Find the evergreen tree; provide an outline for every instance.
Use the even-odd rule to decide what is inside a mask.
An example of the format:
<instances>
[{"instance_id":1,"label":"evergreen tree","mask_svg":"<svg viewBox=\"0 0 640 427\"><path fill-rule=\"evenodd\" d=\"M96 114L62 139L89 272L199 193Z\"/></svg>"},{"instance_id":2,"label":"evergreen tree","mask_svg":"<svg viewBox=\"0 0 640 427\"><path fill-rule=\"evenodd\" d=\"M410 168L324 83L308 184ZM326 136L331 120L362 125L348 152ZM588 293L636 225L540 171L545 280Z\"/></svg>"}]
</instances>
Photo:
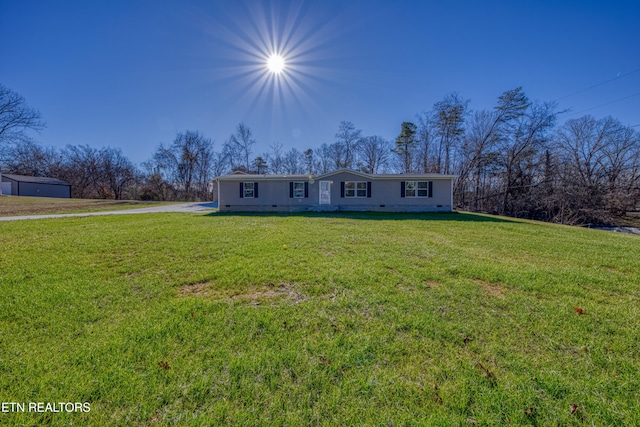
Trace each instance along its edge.
<instances>
[{"instance_id":1,"label":"evergreen tree","mask_svg":"<svg viewBox=\"0 0 640 427\"><path fill-rule=\"evenodd\" d=\"M412 171L412 155L413 149L416 144L416 139L417 126L411 122L403 122L401 126L401 132L396 141L396 146L393 150L400 158L402 162L403 172L408 173Z\"/></svg>"}]
</instances>

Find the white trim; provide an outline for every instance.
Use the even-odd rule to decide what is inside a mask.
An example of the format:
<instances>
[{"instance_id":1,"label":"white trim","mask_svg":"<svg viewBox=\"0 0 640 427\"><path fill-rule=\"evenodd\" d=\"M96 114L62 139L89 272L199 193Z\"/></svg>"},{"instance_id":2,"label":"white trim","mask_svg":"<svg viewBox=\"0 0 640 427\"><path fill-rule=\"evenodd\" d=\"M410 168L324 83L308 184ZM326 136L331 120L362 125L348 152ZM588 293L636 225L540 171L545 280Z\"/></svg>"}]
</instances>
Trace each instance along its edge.
<instances>
[{"instance_id":1,"label":"white trim","mask_svg":"<svg viewBox=\"0 0 640 427\"><path fill-rule=\"evenodd\" d=\"M367 198L367 181L344 181L345 188L344 191L344 197L347 198ZM354 193L352 196L347 195L347 183L351 183L355 184L354 188L352 189ZM364 190L364 195L359 197L358 193L359 189L360 191ZM362 188L358 188L358 184L364 184L364 189Z\"/></svg>"},{"instance_id":2,"label":"white trim","mask_svg":"<svg viewBox=\"0 0 640 427\"><path fill-rule=\"evenodd\" d=\"M404 197L407 198L429 198L429 181L423 181L412 180L408 181L405 181L405 188L404 186L405 192ZM415 195L411 196L407 194L407 191L412 191L407 189L407 184L410 183L408 182L415 183L415 188L412 190L415 191ZM425 190L423 187L422 191L426 190L427 194L428 195L422 196L420 196L419 193L420 190L419 185L421 183L426 183L427 187Z\"/></svg>"},{"instance_id":3,"label":"white trim","mask_svg":"<svg viewBox=\"0 0 640 427\"><path fill-rule=\"evenodd\" d=\"M294 181L292 182L293 186L293 198L304 198L305 196L305 181ZM302 187L300 195L296 195L296 184L302 184Z\"/></svg>"},{"instance_id":4,"label":"white trim","mask_svg":"<svg viewBox=\"0 0 640 427\"><path fill-rule=\"evenodd\" d=\"M323 180L324 181L319 181L319 205L324 206L332 205L331 204L331 181ZM322 187L324 182L325 184L326 182L327 190L323 192ZM323 195L326 196L326 200L323 200Z\"/></svg>"},{"instance_id":5,"label":"white trim","mask_svg":"<svg viewBox=\"0 0 640 427\"><path fill-rule=\"evenodd\" d=\"M253 182L243 182L243 198L255 198L255 183ZM250 190L246 188L247 184L251 184L251 188L252 187ZM251 192L251 196L247 196L247 191L249 191Z\"/></svg>"},{"instance_id":6,"label":"white trim","mask_svg":"<svg viewBox=\"0 0 640 427\"><path fill-rule=\"evenodd\" d=\"M453 178L451 181L450 190L450 203L451 209L453 212L454 190L455 182Z\"/></svg>"}]
</instances>

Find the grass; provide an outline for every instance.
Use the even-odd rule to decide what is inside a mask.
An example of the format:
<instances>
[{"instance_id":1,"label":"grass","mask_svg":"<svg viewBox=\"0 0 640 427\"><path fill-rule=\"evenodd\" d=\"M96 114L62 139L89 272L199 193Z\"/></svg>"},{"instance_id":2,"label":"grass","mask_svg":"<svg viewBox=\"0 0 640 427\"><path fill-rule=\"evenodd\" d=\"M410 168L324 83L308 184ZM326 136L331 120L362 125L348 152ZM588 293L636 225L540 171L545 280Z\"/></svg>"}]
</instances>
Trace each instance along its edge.
<instances>
[{"instance_id":1,"label":"grass","mask_svg":"<svg viewBox=\"0 0 640 427\"><path fill-rule=\"evenodd\" d=\"M0 402L91 402L89 413L0 413L0 425L187 426L232 425L461 425L559 425L640 425L640 331L640 237L462 213L433 215L343 214L270 215L174 214L58 219L0 224Z\"/></svg>"},{"instance_id":2,"label":"grass","mask_svg":"<svg viewBox=\"0 0 640 427\"><path fill-rule=\"evenodd\" d=\"M0 199L0 216L36 215L43 214L79 213L118 210L149 207L166 204L169 202L152 202L129 200L83 199L55 198L42 197L16 196L2 196Z\"/></svg>"}]
</instances>

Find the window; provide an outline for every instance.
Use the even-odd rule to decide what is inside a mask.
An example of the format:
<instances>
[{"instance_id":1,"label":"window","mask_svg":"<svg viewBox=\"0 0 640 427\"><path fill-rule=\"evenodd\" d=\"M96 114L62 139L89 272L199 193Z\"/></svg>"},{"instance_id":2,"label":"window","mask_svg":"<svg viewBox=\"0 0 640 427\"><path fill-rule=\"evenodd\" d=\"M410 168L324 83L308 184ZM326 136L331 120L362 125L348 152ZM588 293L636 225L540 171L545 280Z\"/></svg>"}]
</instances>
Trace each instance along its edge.
<instances>
[{"instance_id":1,"label":"window","mask_svg":"<svg viewBox=\"0 0 640 427\"><path fill-rule=\"evenodd\" d=\"M348 198L363 198L367 197L367 182L350 182L348 180L345 184L345 191L344 196Z\"/></svg>"},{"instance_id":2,"label":"window","mask_svg":"<svg viewBox=\"0 0 640 427\"><path fill-rule=\"evenodd\" d=\"M289 198L306 198L310 196L308 194L309 190L309 182L300 181L296 182L289 182Z\"/></svg>"},{"instance_id":3,"label":"window","mask_svg":"<svg viewBox=\"0 0 640 427\"><path fill-rule=\"evenodd\" d=\"M239 198L258 198L258 182L239 182Z\"/></svg>"},{"instance_id":4,"label":"window","mask_svg":"<svg viewBox=\"0 0 640 427\"><path fill-rule=\"evenodd\" d=\"M246 198L254 198L254 183L252 182L244 182L243 185L243 197Z\"/></svg>"},{"instance_id":5,"label":"window","mask_svg":"<svg viewBox=\"0 0 640 427\"><path fill-rule=\"evenodd\" d=\"M425 181L405 181L404 184L404 193L403 197L431 197L431 182Z\"/></svg>"}]
</instances>

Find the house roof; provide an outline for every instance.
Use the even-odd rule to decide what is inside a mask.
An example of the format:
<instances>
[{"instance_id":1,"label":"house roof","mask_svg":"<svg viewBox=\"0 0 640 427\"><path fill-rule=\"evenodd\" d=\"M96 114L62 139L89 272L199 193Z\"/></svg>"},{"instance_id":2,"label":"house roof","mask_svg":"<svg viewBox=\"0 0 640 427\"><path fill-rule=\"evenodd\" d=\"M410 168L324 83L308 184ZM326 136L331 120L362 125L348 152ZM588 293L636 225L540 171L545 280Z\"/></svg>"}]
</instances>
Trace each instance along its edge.
<instances>
[{"instance_id":1,"label":"house roof","mask_svg":"<svg viewBox=\"0 0 640 427\"><path fill-rule=\"evenodd\" d=\"M423 174L370 174L363 172L356 171L348 169L341 169L326 174L314 176L314 179L323 179L341 173L349 173L360 176L366 179L376 180L377 179L427 179L425 178L434 179L446 179L455 178L455 175L448 175L435 173Z\"/></svg>"},{"instance_id":2,"label":"house roof","mask_svg":"<svg viewBox=\"0 0 640 427\"><path fill-rule=\"evenodd\" d=\"M260 174L245 174L247 173L239 174L233 173L227 175L221 176L214 178L215 180L228 181L241 181L254 180L258 181L263 180L308 180L313 175L301 175L297 174L293 175L282 175Z\"/></svg>"},{"instance_id":3,"label":"house roof","mask_svg":"<svg viewBox=\"0 0 640 427\"><path fill-rule=\"evenodd\" d=\"M365 179L371 180L382 179L400 179L404 180L421 179L450 179L455 178L455 175L449 175L433 173L427 174L372 174L346 169L342 169L328 173L319 175L298 174L284 175L256 174L232 174L216 177L215 180L228 181L237 181L254 180L258 181L265 180L306 180L311 179L316 180L325 179L341 173L348 173L359 176Z\"/></svg>"},{"instance_id":4,"label":"house roof","mask_svg":"<svg viewBox=\"0 0 640 427\"><path fill-rule=\"evenodd\" d=\"M11 180L19 182L32 183L44 184L57 185L70 185L70 184L61 180L55 178L43 177L38 177L18 175L12 174L2 173L2 179L7 178Z\"/></svg>"}]
</instances>

